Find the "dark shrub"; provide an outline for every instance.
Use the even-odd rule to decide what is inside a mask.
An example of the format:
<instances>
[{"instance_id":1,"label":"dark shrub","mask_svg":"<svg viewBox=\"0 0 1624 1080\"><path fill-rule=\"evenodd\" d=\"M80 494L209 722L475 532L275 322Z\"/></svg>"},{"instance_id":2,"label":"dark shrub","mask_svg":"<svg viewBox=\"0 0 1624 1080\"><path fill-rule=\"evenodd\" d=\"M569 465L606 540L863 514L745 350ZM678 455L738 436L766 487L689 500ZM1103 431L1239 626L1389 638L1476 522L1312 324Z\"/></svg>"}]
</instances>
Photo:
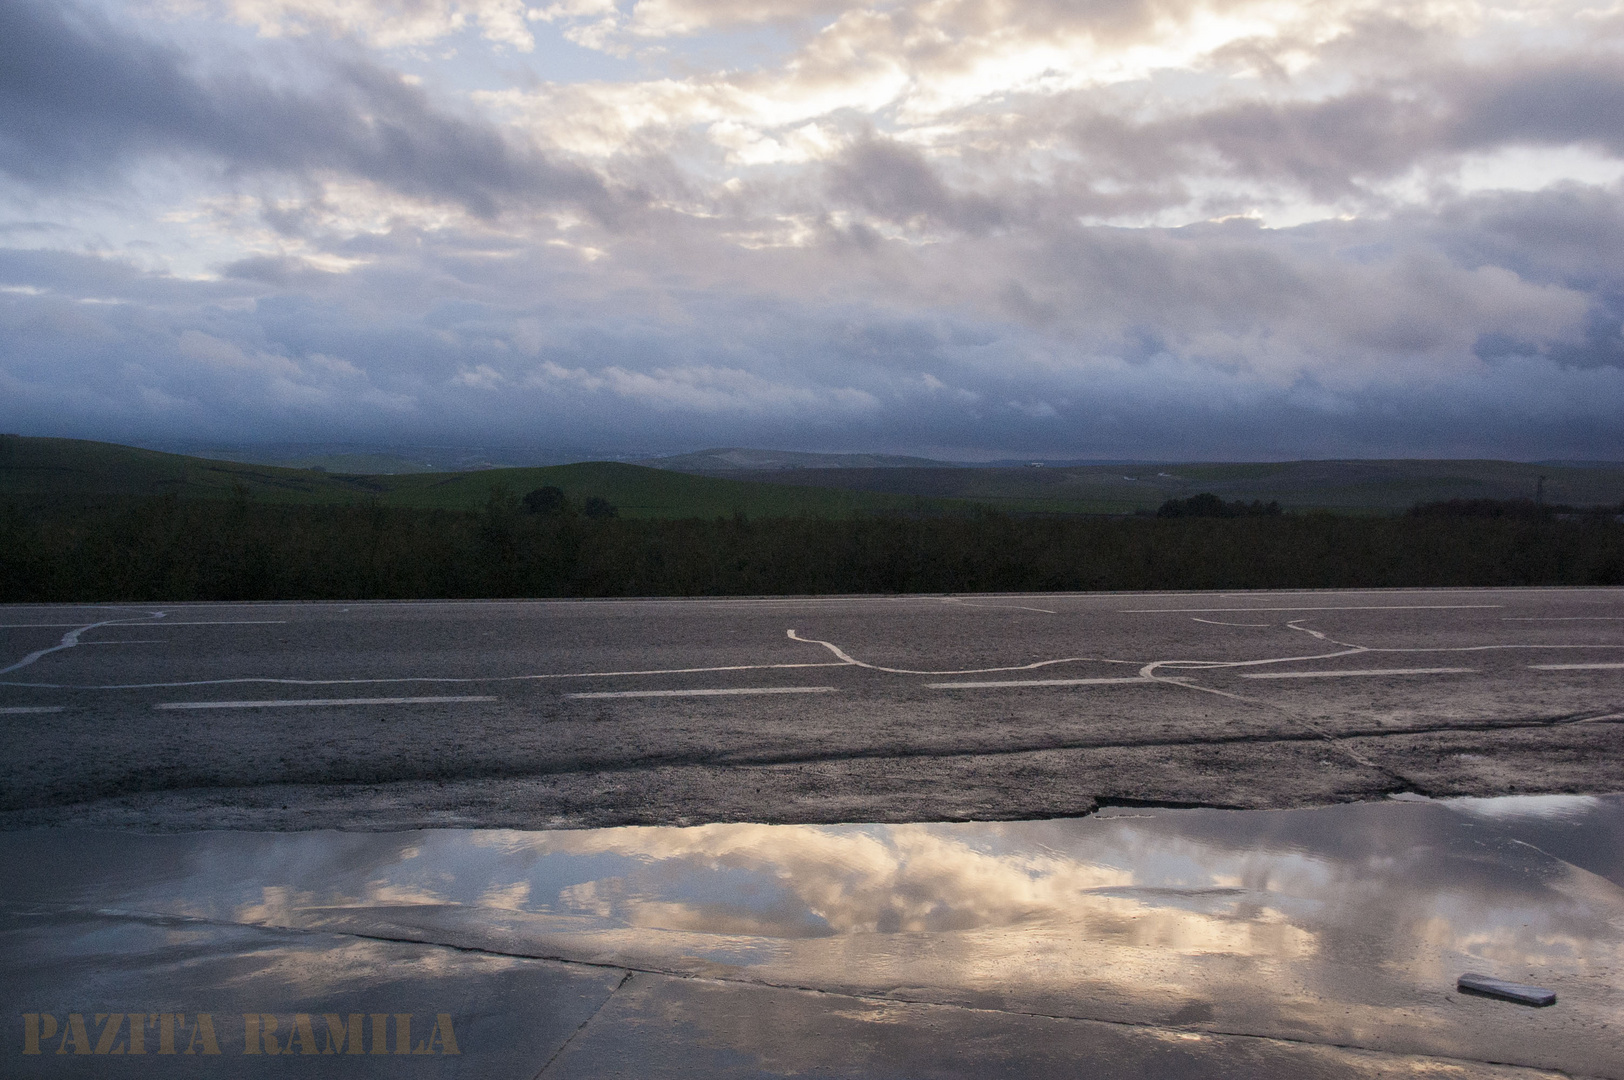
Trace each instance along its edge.
<instances>
[{"instance_id":1,"label":"dark shrub","mask_svg":"<svg viewBox=\"0 0 1624 1080\"><path fill-rule=\"evenodd\" d=\"M1409 512L1410 517L1480 518L1544 521L1551 519L1557 511L1569 508L1546 506L1529 499L1502 500L1490 498L1462 499L1458 498L1414 505Z\"/></svg>"},{"instance_id":2,"label":"dark shrub","mask_svg":"<svg viewBox=\"0 0 1624 1080\"><path fill-rule=\"evenodd\" d=\"M1196 517L1211 518L1227 518L1277 516L1282 512L1278 502L1272 501L1266 504L1258 500L1248 503L1241 501L1225 502L1215 494L1201 493L1185 499L1169 499L1156 511L1156 516L1162 518Z\"/></svg>"},{"instance_id":3,"label":"dark shrub","mask_svg":"<svg viewBox=\"0 0 1624 1080\"><path fill-rule=\"evenodd\" d=\"M528 512L545 516L553 516L562 512L566 505L566 499L562 490L555 486L546 486L531 491L523 497L523 505Z\"/></svg>"}]
</instances>

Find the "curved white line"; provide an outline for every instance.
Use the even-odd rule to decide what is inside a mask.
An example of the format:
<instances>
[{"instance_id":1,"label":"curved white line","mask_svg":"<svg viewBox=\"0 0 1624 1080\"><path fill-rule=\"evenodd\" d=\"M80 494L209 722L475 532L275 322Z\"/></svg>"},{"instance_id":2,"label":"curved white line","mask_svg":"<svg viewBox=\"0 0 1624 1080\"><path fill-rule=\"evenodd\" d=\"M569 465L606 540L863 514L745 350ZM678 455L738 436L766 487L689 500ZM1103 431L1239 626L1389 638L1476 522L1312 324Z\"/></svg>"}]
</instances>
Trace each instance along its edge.
<instances>
[{"instance_id":1,"label":"curved white line","mask_svg":"<svg viewBox=\"0 0 1624 1080\"><path fill-rule=\"evenodd\" d=\"M52 653L77 647L80 643L79 636L87 631L108 625L155 625L149 622L136 622L132 620L105 620L77 627L64 634L57 645L33 652L17 662L5 668L0 668L0 675L7 674L32 664L43 657ZM147 618L163 618L164 612L151 613Z\"/></svg>"},{"instance_id":2,"label":"curved white line","mask_svg":"<svg viewBox=\"0 0 1624 1080\"><path fill-rule=\"evenodd\" d=\"M1261 624L1239 623L1210 620L1192 616L1192 621L1210 625L1240 627L1261 628L1273 627L1274 623Z\"/></svg>"},{"instance_id":3,"label":"curved white line","mask_svg":"<svg viewBox=\"0 0 1624 1080\"><path fill-rule=\"evenodd\" d=\"M1053 665L1078 662L1092 662L1130 664L1134 661L1114 660L1090 657L1070 657L1036 662L1024 665L970 669L944 670L917 670L886 667L871 664L855 659L831 642L800 637L794 629L787 629L786 634L791 641L822 645L846 664L880 672L913 675L960 675L1032 670Z\"/></svg>"}]
</instances>

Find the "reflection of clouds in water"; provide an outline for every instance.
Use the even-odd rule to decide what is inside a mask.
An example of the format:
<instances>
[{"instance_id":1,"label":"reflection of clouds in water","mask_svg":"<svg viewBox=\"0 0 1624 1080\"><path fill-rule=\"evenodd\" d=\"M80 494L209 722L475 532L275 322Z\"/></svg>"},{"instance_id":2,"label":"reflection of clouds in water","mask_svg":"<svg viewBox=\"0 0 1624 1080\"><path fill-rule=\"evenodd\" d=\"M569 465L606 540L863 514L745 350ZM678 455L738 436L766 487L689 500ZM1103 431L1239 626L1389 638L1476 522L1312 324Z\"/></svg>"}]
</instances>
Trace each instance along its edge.
<instances>
[{"instance_id":1,"label":"reflection of clouds in water","mask_svg":"<svg viewBox=\"0 0 1624 1080\"><path fill-rule=\"evenodd\" d=\"M553 834L547 847L577 853L612 853L676 864L649 868L649 875L691 874L707 870L744 870L771 877L836 932L951 930L988 925L1006 925L1051 916L1069 909L1083 890L1133 882L1129 871L1028 851L999 853L977 850L965 841L944 836L933 826L897 826L878 831L802 826L714 825L680 830L620 828L592 834Z\"/></svg>"},{"instance_id":2,"label":"reflection of clouds in water","mask_svg":"<svg viewBox=\"0 0 1624 1080\"><path fill-rule=\"evenodd\" d=\"M1603 801L1593 796L1561 795L1541 795L1537 796L1510 796L1491 798L1467 798L1442 800L1441 804L1450 809L1474 816L1497 819L1523 817L1560 818L1581 816L1592 812L1601 807Z\"/></svg>"},{"instance_id":3,"label":"reflection of clouds in water","mask_svg":"<svg viewBox=\"0 0 1624 1080\"><path fill-rule=\"evenodd\" d=\"M253 953L257 962L223 982L223 986L262 996L267 1002L280 1008L292 1004L296 995L324 1001L343 993L376 993L380 978L407 984L434 985L434 981L467 975L467 954L433 949L403 951L385 942L354 941L314 951L302 945L261 949ZM525 964L525 960L495 955L480 956L480 974L487 976ZM267 986L273 983L281 984L273 993Z\"/></svg>"},{"instance_id":4,"label":"reflection of clouds in water","mask_svg":"<svg viewBox=\"0 0 1624 1080\"><path fill-rule=\"evenodd\" d=\"M570 885L559 893L560 908L640 927L720 933L795 937L875 933L937 933L1026 926L1182 953L1296 956L1312 951L1312 935L1293 925L1284 913L1236 890L1213 891L1210 876L1185 888L1153 887L1140 893L1136 871L994 836L984 827L908 825L872 829L802 826L715 825L677 830L638 827L535 837L535 849L576 854L618 854L642 864L632 874ZM706 879L719 874L733 887L720 889Z\"/></svg>"},{"instance_id":5,"label":"reflection of clouds in water","mask_svg":"<svg viewBox=\"0 0 1624 1080\"><path fill-rule=\"evenodd\" d=\"M404 836L308 835L210 841L196 878L155 906L267 925L298 925L340 908L363 920L366 907L456 909L472 920L519 918L534 935L663 931L725 939L750 937L846 952L892 948L874 936L928 934L941 961L958 965L958 979L1023 980L1029 963L1037 980L1113 964L1121 976L1157 958L1241 957L1256 969L1317 959L1296 971L1305 987L1334 966L1419 972L1473 958L1487 968L1608 967L1618 963L1618 888L1549 857L1546 835L1519 838L1533 826L1588 836L1620 811L1617 799L1545 797L1471 802L1357 805L1277 813L1186 811L1047 822L802 826L743 824L544 832L432 831Z\"/></svg>"},{"instance_id":6,"label":"reflection of clouds in water","mask_svg":"<svg viewBox=\"0 0 1624 1080\"><path fill-rule=\"evenodd\" d=\"M1613 1053L1624 957L1624 888L1552 854L1590 851L1604 871L1624 825L1624 797L1378 804L1278 812L1170 811L1116 818L1003 823L800 826L746 824L544 832L431 831L407 835L265 834L87 839L71 865L93 858L119 891L96 902L275 926L391 936L761 982L1116 1020L1211 1024L1280 1037L1461 1055L1516 1053L1520 1036L1498 1012L1464 1009L1450 997L1456 976L1471 969L1558 988L1565 1012L1551 1015L1605 1045L1576 1059L1586 1075ZM315 971L292 951L266 950L262 972L323 992L373 977L434 979L432 965L396 970L363 947L335 950Z\"/></svg>"}]
</instances>

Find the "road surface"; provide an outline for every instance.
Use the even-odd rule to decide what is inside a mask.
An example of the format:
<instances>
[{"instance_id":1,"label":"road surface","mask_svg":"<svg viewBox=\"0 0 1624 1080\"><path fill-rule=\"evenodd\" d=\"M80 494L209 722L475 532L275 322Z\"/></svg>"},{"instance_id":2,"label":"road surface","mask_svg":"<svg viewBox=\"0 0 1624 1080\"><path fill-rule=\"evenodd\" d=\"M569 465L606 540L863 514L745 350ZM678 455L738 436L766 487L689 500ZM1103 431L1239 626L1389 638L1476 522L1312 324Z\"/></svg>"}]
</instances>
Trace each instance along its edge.
<instances>
[{"instance_id":1,"label":"road surface","mask_svg":"<svg viewBox=\"0 0 1624 1080\"><path fill-rule=\"evenodd\" d=\"M1608 792L1624 786L1624 589L1508 589L568 601L0 607L0 717L10 752L0 766L0 829L58 825L160 829L400 829L445 826L538 828L735 821L791 823L1035 818L1085 814L1104 804L1284 808L1415 793L1432 796Z\"/></svg>"}]
</instances>

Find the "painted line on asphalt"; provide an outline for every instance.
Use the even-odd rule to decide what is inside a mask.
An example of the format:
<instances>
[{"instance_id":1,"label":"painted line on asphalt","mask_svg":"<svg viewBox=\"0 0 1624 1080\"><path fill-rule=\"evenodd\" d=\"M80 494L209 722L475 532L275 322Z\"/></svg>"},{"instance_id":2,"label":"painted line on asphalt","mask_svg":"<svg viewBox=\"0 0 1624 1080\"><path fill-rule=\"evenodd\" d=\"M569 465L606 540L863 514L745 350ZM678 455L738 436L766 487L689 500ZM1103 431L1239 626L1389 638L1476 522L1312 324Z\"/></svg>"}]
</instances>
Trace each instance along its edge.
<instances>
[{"instance_id":1,"label":"painted line on asphalt","mask_svg":"<svg viewBox=\"0 0 1624 1080\"><path fill-rule=\"evenodd\" d=\"M1548 671L1597 670L1619 670L1624 669L1624 663L1590 663L1588 664L1559 664L1529 665L1529 670Z\"/></svg>"},{"instance_id":2,"label":"painted line on asphalt","mask_svg":"<svg viewBox=\"0 0 1624 1080\"><path fill-rule=\"evenodd\" d=\"M1380 611L1403 610L1465 610L1498 609L1505 605L1494 604L1490 605L1421 605L1353 606L1289 607L1243 607L1176 609L1119 609L1119 613L1235 613L1258 612L1323 611L1354 611L1375 610Z\"/></svg>"},{"instance_id":3,"label":"painted line on asphalt","mask_svg":"<svg viewBox=\"0 0 1624 1080\"><path fill-rule=\"evenodd\" d=\"M172 622L167 620L161 623L134 623L126 625L181 626L226 626L249 625L286 625L290 620L238 620L216 621L186 621Z\"/></svg>"},{"instance_id":4,"label":"painted line on asphalt","mask_svg":"<svg viewBox=\"0 0 1624 1080\"><path fill-rule=\"evenodd\" d=\"M287 686L334 686L391 685L411 683L463 684L597 678L627 676L647 676L765 670L841 667L850 665L839 662L822 662L719 666L695 668L577 672L463 677L437 676L369 678L313 679L250 677L153 683L88 685L0 681L0 686L14 686L39 689L117 690L170 689L195 687L251 684Z\"/></svg>"},{"instance_id":5,"label":"painted line on asphalt","mask_svg":"<svg viewBox=\"0 0 1624 1080\"><path fill-rule=\"evenodd\" d=\"M1502 617L1502 621L1624 621L1624 616L1586 616L1584 617Z\"/></svg>"},{"instance_id":6,"label":"painted line on asphalt","mask_svg":"<svg viewBox=\"0 0 1624 1080\"><path fill-rule=\"evenodd\" d=\"M267 708L272 707L320 707L335 706L491 702L500 700L493 696L429 696L423 697L357 698L327 699L280 699L249 701L213 701L161 703L154 705L154 709L169 710L224 709Z\"/></svg>"},{"instance_id":7,"label":"painted line on asphalt","mask_svg":"<svg viewBox=\"0 0 1624 1080\"><path fill-rule=\"evenodd\" d=\"M1460 668L1414 668L1410 669L1369 669L1334 671L1304 672L1281 672L1242 674L1241 678L1252 679L1302 679L1356 677L1371 677L1476 673L1476 669Z\"/></svg>"},{"instance_id":8,"label":"painted line on asphalt","mask_svg":"<svg viewBox=\"0 0 1624 1080\"><path fill-rule=\"evenodd\" d=\"M1110 685L1156 685L1164 683L1168 680L1136 677L1112 677L1044 680L1011 680L925 684L929 689L984 689Z\"/></svg>"},{"instance_id":9,"label":"painted line on asphalt","mask_svg":"<svg viewBox=\"0 0 1624 1080\"><path fill-rule=\"evenodd\" d=\"M65 711L63 706L14 706L12 707L0 707L0 715L11 715L54 713Z\"/></svg>"},{"instance_id":10,"label":"painted line on asphalt","mask_svg":"<svg viewBox=\"0 0 1624 1080\"><path fill-rule=\"evenodd\" d=\"M807 687L757 687L599 692L570 693L564 696L574 699L603 699L638 698L729 696L819 693L839 692L838 688L826 686Z\"/></svg>"}]
</instances>

